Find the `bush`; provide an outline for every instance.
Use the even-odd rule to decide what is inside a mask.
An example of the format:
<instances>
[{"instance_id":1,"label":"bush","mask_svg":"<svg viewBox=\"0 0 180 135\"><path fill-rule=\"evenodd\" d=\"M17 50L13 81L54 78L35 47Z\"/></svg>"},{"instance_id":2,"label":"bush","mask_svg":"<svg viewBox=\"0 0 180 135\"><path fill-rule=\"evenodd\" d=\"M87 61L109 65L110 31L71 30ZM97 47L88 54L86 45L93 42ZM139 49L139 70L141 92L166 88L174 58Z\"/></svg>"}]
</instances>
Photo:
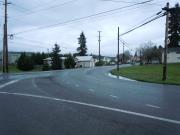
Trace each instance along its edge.
<instances>
[{"instance_id":1,"label":"bush","mask_svg":"<svg viewBox=\"0 0 180 135\"><path fill-rule=\"evenodd\" d=\"M51 70L50 69L50 65L49 67L48 63L44 63L43 66L42 70L45 71Z\"/></svg>"},{"instance_id":2,"label":"bush","mask_svg":"<svg viewBox=\"0 0 180 135\"><path fill-rule=\"evenodd\" d=\"M70 69L75 67L76 64L74 58L70 53L65 60L64 63L66 69Z\"/></svg>"},{"instance_id":3,"label":"bush","mask_svg":"<svg viewBox=\"0 0 180 135\"><path fill-rule=\"evenodd\" d=\"M17 68L20 70L25 71L29 71L34 69L33 61L32 60L30 56L28 56L24 53L23 52L17 62Z\"/></svg>"},{"instance_id":4,"label":"bush","mask_svg":"<svg viewBox=\"0 0 180 135\"><path fill-rule=\"evenodd\" d=\"M104 64L105 63L101 60L97 62L96 61L95 66L103 66Z\"/></svg>"}]
</instances>

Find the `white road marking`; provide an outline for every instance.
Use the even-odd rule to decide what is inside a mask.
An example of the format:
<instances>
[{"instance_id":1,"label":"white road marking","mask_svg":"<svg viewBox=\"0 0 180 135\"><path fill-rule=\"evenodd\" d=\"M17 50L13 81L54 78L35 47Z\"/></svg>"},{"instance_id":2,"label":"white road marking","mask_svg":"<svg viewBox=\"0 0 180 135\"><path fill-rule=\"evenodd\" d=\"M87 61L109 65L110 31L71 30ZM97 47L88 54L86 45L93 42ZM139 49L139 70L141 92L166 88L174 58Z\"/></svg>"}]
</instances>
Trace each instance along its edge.
<instances>
[{"instance_id":1,"label":"white road marking","mask_svg":"<svg viewBox=\"0 0 180 135\"><path fill-rule=\"evenodd\" d=\"M70 84L70 82L66 82L66 84Z\"/></svg>"},{"instance_id":2,"label":"white road marking","mask_svg":"<svg viewBox=\"0 0 180 135\"><path fill-rule=\"evenodd\" d=\"M35 82L35 78L33 78L32 80L32 84L35 88L39 88L38 87Z\"/></svg>"},{"instance_id":3,"label":"white road marking","mask_svg":"<svg viewBox=\"0 0 180 135\"><path fill-rule=\"evenodd\" d=\"M62 99L50 97L42 96L27 94L17 93L1 92L0 93L0 94L13 95L18 96L22 96L36 98L44 99L49 100L64 102L68 103L81 105L84 106L96 108L101 109L112 111L118 112L126 114L128 114L141 117L157 120L170 123L175 124L176 124L180 125L180 121L166 118L160 117L155 116L141 113L134 112L126 110L119 109L115 108L108 107L92 104L86 103L75 101Z\"/></svg>"},{"instance_id":4,"label":"white road marking","mask_svg":"<svg viewBox=\"0 0 180 135\"><path fill-rule=\"evenodd\" d=\"M112 95L110 95L110 97L118 99L117 98L119 97Z\"/></svg>"},{"instance_id":5,"label":"white road marking","mask_svg":"<svg viewBox=\"0 0 180 135\"><path fill-rule=\"evenodd\" d=\"M33 78L32 81L33 88L34 86L37 90L46 95L50 95L49 94L40 88L39 88L35 82L35 78Z\"/></svg>"},{"instance_id":6,"label":"white road marking","mask_svg":"<svg viewBox=\"0 0 180 135\"><path fill-rule=\"evenodd\" d=\"M74 86L79 87L79 85L77 84Z\"/></svg>"},{"instance_id":7,"label":"white road marking","mask_svg":"<svg viewBox=\"0 0 180 135\"><path fill-rule=\"evenodd\" d=\"M96 90L92 89L89 89L89 91L94 92Z\"/></svg>"},{"instance_id":8,"label":"white road marking","mask_svg":"<svg viewBox=\"0 0 180 135\"><path fill-rule=\"evenodd\" d=\"M108 76L112 78L120 79L121 80L131 81L135 81L137 80L133 80L125 77L112 75L111 73L108 73Z\"/></svg>"},{"instance_id":9,"label":"white road marking","mask_svg":"<svg viewBox=\"0 0 180 135\"><path fill-rule=\"evenodd\" d=\"M8 82L2 85L0 85L0 89L4 88L5 87L14 83L18 82L20 80L15 80Z\"/></svg>"},{"instance_id":10,"label":"white road marking","mask_svg":"<svg viewBox=\"0 0 180 135\"><path fill-rule=\"evenodd\" d=\"M160 109L160 107L159 106L155 106L150 104L146 104L146 106L158 109Z\"/></svg>"}]
</instances>

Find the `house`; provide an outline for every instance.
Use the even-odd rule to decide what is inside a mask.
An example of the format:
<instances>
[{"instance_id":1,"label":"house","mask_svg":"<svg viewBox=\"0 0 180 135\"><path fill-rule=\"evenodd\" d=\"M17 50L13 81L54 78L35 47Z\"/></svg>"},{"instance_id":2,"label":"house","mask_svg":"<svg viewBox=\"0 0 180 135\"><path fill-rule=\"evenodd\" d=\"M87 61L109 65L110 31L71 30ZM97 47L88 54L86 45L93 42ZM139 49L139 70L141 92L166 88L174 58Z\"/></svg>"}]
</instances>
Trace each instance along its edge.
<instances>
[{"instance_id":1,"label":"house","mask_svg":"<svg viewBox=\"0 0 180 135\"><path fill-rule=\"evenodd\" d=\"M100 60L104 62L104 64L112 64L110 63L114 64L115 60L115 57L104 56L100 56ZM95 63L99 62L99 56L97 55L93 55L93 56Z\"/></svg>"},{"instance_id":2,"label":"house","mask_svg":"<svg viewBox=\"0 0 180 135\"><path fill-rule=\"evenodd\" d=\"M61 57L62 63L62 69L65 69L65 63L64 65L65 59L68 57Z\"/></svg>"},{"instance_id":3,"label":"house","mask_svg":"<svg viewBox=\"0 0 180 135\"><path fill-rule=\"evenodd\" d=\"M9 52L8 55L8 63L11 64L16 64L17 61L21 55L22 52ZM2 65L2 61L4 61L2 59L3 55L1 50L0 55L0 65ZM28 54L29 54L29 53L28 52Z\"/></svg>"},{"instance_id":4,"label":"house","mask_svg":"<svg viewBox=\"0 0 180 135\"><path fill-rule=\"evenodd\" d=\"M47 65L52 66L52 59L53 58L49 57L45 59L43 59L44 63L45 64L49 64Z\"/></svg>"},{"instance_id":5,"label":"house","mask_svg":"<svg viewBox=\"0 0 180 135\"><path fill-rule=\"evenodd\" d=\"M53 58L49 57L45 59L44 60L44 64L49 64L47 65L52 66L52 59ZM66 57L60 57L62 61L62 66L61 64L63 70L64 68L65 70L64 60L65 62Z\"/></svg>"},{"instance_id":6,"label":"house","mask_svg":"<svg viewBox=\"0 0 180 135\"><path fill-rule=\"evenodd\" d=\"M15 64L21 55L21 52L10 52L9 55L9 64Z\"/></svg>"},{"instance_id":7,"label":"house","mask_svg":"<svg viewBox=\"0 0 180 135\"><path fill-rule=\"evenodd\" d=\"M77 69L78 68L90 68L95 66L95 62L92 56L77 56L75 59Z\"/></svg>"},{"instance_id":8,"label":"house","mask_svg":"<svg viewBox=\"0 0 180 135\"><path fill-rule=\"evenodd\" d=\"M172 48L168 48L167 57L167 63L180 63L180 47L176 47ZM164 51L162 54L162 62L164 62Z\"/></svg>"},{"instance_id":9,"label":"house","mask_svg":"<svg viewBox=\"0 0 180 135\"><path fill-rule=\"evenodd\" d=\"M103 56L102 55L101 60L106 64L110 63L111 59L110 57Z\"/></svg>"}]
</instances>

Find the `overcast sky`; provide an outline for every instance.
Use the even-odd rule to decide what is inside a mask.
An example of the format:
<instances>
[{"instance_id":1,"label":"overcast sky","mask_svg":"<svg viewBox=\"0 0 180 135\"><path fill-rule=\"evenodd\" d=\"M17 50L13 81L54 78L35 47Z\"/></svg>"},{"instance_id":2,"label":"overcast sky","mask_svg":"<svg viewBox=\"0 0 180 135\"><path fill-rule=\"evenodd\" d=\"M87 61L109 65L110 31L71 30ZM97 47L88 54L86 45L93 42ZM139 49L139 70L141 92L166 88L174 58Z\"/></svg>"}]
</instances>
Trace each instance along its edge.
<instances>
[{"instance_id":1,"label":"overcast sky","mask_svg":"<svg viewBox=\"0 0 180 135\"><path fill-rule=\"evenodd\" d=\"M62 53L75 53L78 46L78 41L77 39L82 31L86 34L87 40L88 53L98 54L98 31L102 31L101 54L108 56L115 56L117 53L117 29L119 25L121 33L125 32L137 24L141 24L143 20L155 14L160 11L162 7L166 5L167 0L155 0L148 4L140 5L112 12L83 20L77 21L72 23L68 23L64 25L59 25L56 27L51 27L34 31L21 33L14 36L13 40L9 40L9 51L41 51L47 52L47 49L51 50L54 43L58 43L61 47ZM8 34L16 33L45 26L51 25L90 15L105 11L122 7L133 4L133 2L141 2L144 0L114 0L110 1L106 0L8 0L13 3L8 6ZM140 28L133 32L123 36L122 38L128 43L130 48L135 49L142 44L146 42L151 41L160 45L164 45L165 17L163 17L145 26ZM3 5L1 5L1 18L0 22L1 26L1 31L0 35L2 39L3 10ZM169 0L171 7L180 0ZM1 39L1 50L2 48L2 41ZM122 52L122 45L121 50Z\"/></svg>"}]
</instances>

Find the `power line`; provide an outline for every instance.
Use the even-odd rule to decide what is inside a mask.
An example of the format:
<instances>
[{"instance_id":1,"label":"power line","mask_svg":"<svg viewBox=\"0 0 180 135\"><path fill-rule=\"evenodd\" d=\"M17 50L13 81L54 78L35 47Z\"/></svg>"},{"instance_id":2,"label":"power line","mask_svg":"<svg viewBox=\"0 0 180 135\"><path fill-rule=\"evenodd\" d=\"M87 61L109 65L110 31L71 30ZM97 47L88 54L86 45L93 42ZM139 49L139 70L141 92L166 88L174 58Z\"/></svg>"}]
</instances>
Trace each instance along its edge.
<instances>
[{"instance_id":1,"label":"power line","mask_svg":"<svg viewBox=\"0 0 180 135\"><path fill-rule=\"evenodd\" d=\"M130 45L121 38L119 38L119 39L123 45L127 47L130 51L131 51L135 50L129 47Z\"/></svg>"},{"instance_id":2,"label":"power line","mask_svg":"<svg viewBox=\"0 0 180 135\"><path fill-rule=\"evenodd\" d=\"M18 45L29 45L25 47L32 47L32 46L40 48L47 49L47 47L40 46L36 44L33 44L25 42L11 41L10 42L10 43L14 43Z\"/></svg>"},{"instance_id":3,"label":"power line","mask_svg":"<svg viewBox=\"0 0 180 135\"><path fill-rule=\"evenodd\" d=\"M159 12L158 12L149 17L146 18L137 24L135 25L131 28L129 29L132 29L136 27L150 19L156 16L161 14L163 12L161 11Z\"/></svg>"},{"instance_id":4,"label":"power line","mask_svg":"<svg viewBox=\"0 0 180 135\"><path fill-rule=\"evenodd\" d=\"M102 1L109 2L122 3L139 3L137 2L128 1L118 0L100 0ZM164 1L162 1L160 2L158 2L150 4L151 5L153 5L162 6L157 3L160 3Z\"/></svg>"},{"instance_id":5,"label":"power line","mask_svg":"<svg viewBox=\"0 0 180 135\"><path fill-rule=\"evenodd\" d=\"M117 0L102 0L100 1L110 2L114 2L127 3L138 3L136 2L127 1Z\"/></svg>"},{"instance_id":6,"label":"power line","mask_svg":"<svg viewBox=\"0 0 180 135\"><path fill-rule=\"evenodd\" d=\"M163 16L163 14L161 14L162 13L162 11L158 12L155 14L151 16L146 18L146 19L143 20L143 21L142 20L140 24L135 25L133 28L142 25L141 23L145 24L143 22L145 22L147 20L151 19L151 18L156 16L156 17L161 17L161 15ZM124 46L126 46L130 51L134 51L135 52L135 50L133 48L130 47L130 45L124 40L122 38L119 38L120 41L121 41L122 44L124 44ZM154 20L155 18L153 18ZM122 34L120 36L121 36ZM158 15L158 16L157 16ZM157 19L158 19L158 18ZM151 21L151 20L150 20ZM148 22L149 22L149 21ZM146 22L147 23L147 22Z\"/></svg>"},{"instance_id":7,"label":"power line","mask_svg":"<svg viewBox=\"0 0 180 135\"><path fill-rule=\"evenodd\" d=\"M154 14L149 17L148 17L141 21L137 24L132 27L131 29L132 29L138 26L143 25L141 24L146 22L144 21L146 21L152 18L152 17L156 17L154 16L159 17L159 16L164 14L160 14L163 12L161 11L159 12L158 12ZM132 51L135 49L129 47L130 45L125 41L121 38L119 40L124 44L126 44L124 45Z\"/></svg>"},{"instance_id":8,"label":"power line","mask_svg":"<svg viewBox=\"0 0 180 135\"><path fill-rule=\"evenodd\" d=\"M46 10L52 9L60 6L64 6L65 5L79 0L69 0L71 1L67 1L63 3L57 4L52 6L48 6L48 7L37 10L29 12L30 13L26 13L26 16L29 15L33 14ZM19 15L21 16L16 16L10 18L12 19L13 18L17 18L25 16L23 15Z\"/></svg>"},{"instance_id":9,"label":"power line","mask_svg":"<svg viewBox=\"0 0 180 135\"><path fill-rule=\"evenodd\" d=\"M13 3L10 4L18 9L22 9L24 11L28 10L27 9L23 7Z\"/></svg>"},{"instance_id":10,"label":"power line","mask_svg":"<svg viewBox=\"0 0 180 135\"><path fill-rule=\"evenodd\" d=\"M15 35L16 35L29 32L34 31L35 31L48 28L51 27L55 27L59 25L63 25L69 23L71 23L77 21L86 19L101 15L116 11L131 7L144 4L148 3L153 1L154 0L150 0L146 1L130 5L114 9L109 10L102 12L101 12L94 14L78 18L77 18L63 22L60 22L55 24L44 26L39 27L27 30L26 30L12 34Z\"/></svg>"},{"instance_id":11,"label":"power line","mask_svg":"<svg viewBox=\"0 0 180 135\"><path fill-rule=\"evenodd\" d=\"M166 13L164 13L160 15L142 24L134 28L129 30L129 31L123 33L119 36L123 36L137 29L142 27L147 24L156 20L166 15L164 14Z\"/></svg>"},{"instance_id":12,"label":"power line","mask_svg":"<svg viewBox=\"0 0 180 135\"><path fill-rule=\"evenodd\" d=\"M36 40L28 39L23 37L17 36L14 37L17 38L22 39L28 41L29 44L29 42L31 43L44 44L53 46L51 45L53 44L49 43ZM70 47L68 47L60 45L61 48L70 50L74 50L76 48ZM67 43L62 43L65 44ZM41 45L41 47L42 47L42 46Z\"/></svg>"},{"instance_id":13,"label":"power line","mask_svg":"<svg viewBox=\"0 0 180 135\"><path fill-rule=\"evenodd\" d=\"M122 10L124 11L131 11L137 9L138 9L144 6L145 5L141 5L136 7L125 9L127 10ZM116 12L112 13L105 14L97 17L100 17L98 18L103 17L116 14L119 13L117 10ZM157 13L147 18L140 22L142 23L147 20L157 15ZM94 20L93 23L97 21L98 20ZM147 6L151 6L149 3ZM137 26L136 24L134 27ZM121 13L123 13L123 12L119 12ZM62 24L61 26L63 26ZM126 12L126 13L127 13L128 12ZM158 11L158 13L159 13L159 12ZM89 23L90 23L90 22L89 21ZM138 22L138 24L139 24L139 23Z\"/></svg>"}]
</instances>

